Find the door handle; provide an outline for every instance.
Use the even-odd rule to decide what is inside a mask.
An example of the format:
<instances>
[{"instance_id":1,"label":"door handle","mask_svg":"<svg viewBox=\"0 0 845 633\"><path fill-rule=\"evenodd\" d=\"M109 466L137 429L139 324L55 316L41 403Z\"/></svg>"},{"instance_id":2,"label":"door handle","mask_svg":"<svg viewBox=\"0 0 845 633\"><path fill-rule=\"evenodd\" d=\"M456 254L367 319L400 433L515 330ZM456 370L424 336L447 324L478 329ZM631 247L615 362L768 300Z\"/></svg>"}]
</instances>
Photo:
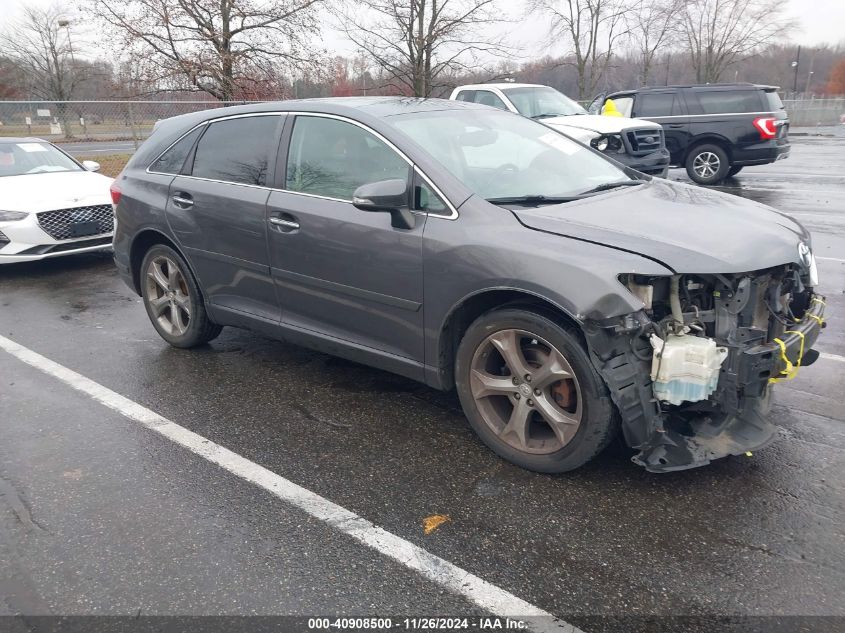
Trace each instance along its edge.
<instances>
[{"instance_id":1,"label":"door handle","mask_svg":"<svg viewBox=\"0 0 845 633\"><path fill-rule=\"evenodd\" d=\"M683 128L686 124L669 124L667 127L675 129Z\"/></svg>"},{"instance_id":2,"label":"door handle","mask_svg":"<svg viewBox=\"0 0 845 633\"><path fill-rule=\"evenodd\" d=\"M279 227L282 231L287 232L298 230L300 228L300 224L296 221L282 218L272 217L269 220L269 222Z\"/></svg>"},{"instance_id":3,"label":"door handle","mask_svg":"<svg viewBox=\"0 0 845 633\"><path fill-rule=\"evenodd\" d=\"M171 197L172 200L178 207L187 209L193 206L194 202L192 198L189 194L182 192L178 192Z\"/></svg>"}]
</instances>

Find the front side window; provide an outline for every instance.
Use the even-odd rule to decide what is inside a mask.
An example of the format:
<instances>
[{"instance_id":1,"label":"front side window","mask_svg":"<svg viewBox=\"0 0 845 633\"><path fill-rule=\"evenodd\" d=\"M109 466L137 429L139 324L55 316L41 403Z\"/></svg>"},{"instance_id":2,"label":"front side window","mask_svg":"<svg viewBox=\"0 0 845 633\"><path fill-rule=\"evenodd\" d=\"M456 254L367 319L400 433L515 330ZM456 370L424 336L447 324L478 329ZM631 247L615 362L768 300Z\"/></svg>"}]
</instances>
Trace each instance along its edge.
<instances>
[{"instance_id":1,"label":"front side window","mask_svg":"<svg viewBox=\"0 0 845 633\"><path fill-rule=\"evenodd\" d=\"M507 110L507 107L503 101L494 93L488 90L477 90L473 102L480 104L498 108L498 109Z\"/></svg>"},{"instance_id":2,"label":"front side window","mask_svg":"<svg viewBox=\"0 0 845 633\"><path fill-rule=\"evenodd\" d=\"M387 121L418 144L475 193L486 199L531 196L559 197L578 194L602 184L629 179L621 168L571 139L529 119L494 110L456 110L448 110L410 113L391 117Z\"/></svg>"},{"instance_id":3,"label":"front side window","mask_svg":"<svg viewBox=\"0 0 845 633\"><path fill-rule=\"evenodd\" d=\"M192 176L235 183L265 186L267 182L267 174L270 162L277 146L277 130L280 120L278 115L235 118L212 123L200 139L197 147L193 164Z\"/></svg>"},{"instance_id":4,"label":"front side window","mask_svg":"<svg viewBox=\"0 0 845 633\"><path fill-rule=\"evenodd\" d=\"M201 133L204 128L198 127L178 141L155 161L150 166L150 171L165 174L177 174L181 171L186 159L192 148L197 138Z\"/></svg>"},{"instance_id":5,"label":"front side window","mask_svg":"<svg viewBox=\"0 0 845 633\"><path fill-rule=\"evenodd\" d=\"M580 105L553 88L545 86L523 87L502 89L519 113L530 118L538 118L587 114L586 110Z\"/></svg>"},{"instance_id":6,"label":"front side window","mask_svg":"<svg viewBox=\"0 0 845 633\"><path fill-rule=\"evenodd\" d=\"M361 185L391 179L408 180L409 164L391 148L370 132L352 123L326 117L298 116L295 122L289 148L285 188L290 191L313 194L351 202L355 190Z\"/></svg>"},{"instance_id":7,"label":"front side window","mask_svg":"<svg viewBox=\"0 0 845 633\"><path fill-rule=\"evenodd\" d=\"M461 101L469 102L473 102L475 98L476 90L463 90L456 95L456 100Z\"/></svg>"},{"instance_id":8,"label":"front side window","mask_svg":"<svg viewBox=\"0 0 845 633\"><path fill-rule=\"evenodd\" d=\"M66 155L48 143L42 142L21 142L13 143L0 141L0 177L26 175L51 172L84 171L79 165Z\"/></svg>"}]
</instances>

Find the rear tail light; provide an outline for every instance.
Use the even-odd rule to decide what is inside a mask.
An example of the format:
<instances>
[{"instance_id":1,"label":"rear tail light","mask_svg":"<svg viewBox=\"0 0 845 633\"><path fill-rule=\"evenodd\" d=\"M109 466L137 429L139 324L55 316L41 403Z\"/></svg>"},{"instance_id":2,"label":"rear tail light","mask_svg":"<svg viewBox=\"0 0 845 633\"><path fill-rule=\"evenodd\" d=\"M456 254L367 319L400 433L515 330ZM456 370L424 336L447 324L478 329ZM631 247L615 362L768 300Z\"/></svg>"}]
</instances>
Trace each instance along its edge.
<instances>
[{"instance_id":1,"label":"rear tail light","mask_svg":"<svg viewBox=\"0 0 845 633\"><path fill-rule=\"evenodd\" d=\"M112 201L112 204L116 206L119 202L121 197L121 192L117 184L116 179L112 184L110 188L110 192Z\"/></svg>"},{"instance_id":2,"label":"rear tail light","mask_svg":"<svg viewBox=\"0 0 845 633\"><path fill-rule=\"evenodd\" d=\"M759 131L761 140L770 140L776 138L777 132L776 119L772 117L758 117L753 122L754 127Z\"/></svg>"}]
</instances>

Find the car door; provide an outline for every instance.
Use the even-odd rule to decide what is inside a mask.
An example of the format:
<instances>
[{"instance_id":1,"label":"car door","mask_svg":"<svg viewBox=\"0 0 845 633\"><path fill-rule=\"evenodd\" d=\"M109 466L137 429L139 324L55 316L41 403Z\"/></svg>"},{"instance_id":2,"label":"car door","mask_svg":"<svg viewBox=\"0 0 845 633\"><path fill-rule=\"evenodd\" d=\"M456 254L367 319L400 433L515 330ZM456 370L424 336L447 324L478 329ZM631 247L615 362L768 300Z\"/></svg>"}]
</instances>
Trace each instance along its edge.
<instances>
[{"instance_id":1,"label":"car door","mask_svg":"<svg viewBox=\"0 0 845 633\"><path fill-rule=\"evenodd\" d=\"M258 114L221 119L208 124L181 173L171 182L166 212L170 227L190 261L211 306L244 313L278 322L280 315L276 292L271 278L267 239L266 205L269 195L268 174L273 174L283 118L280 114Z\"/></svg>"},{"instance_id":2,"label":"car door","mask_svg":"<svg viewBox=\"0 0 845 633\"><path fill-rule=\"evenodd\" d=\"M273 191L268 202L270 261L286 326L423 363L423 276L422 239L426 214L415 214L412 229L393 228L390 213L361 211L352 204L353 192L362 184L391 179L410 179L412 172L411 164L381 137L360 124L338 117L315 114L298 114L285 132L288 148L283 178L284 190Z\"/></svg>"},{"instance_id":3,"label":"car door","mask_svg":"<svg viewBox=\"0 0 845 633\"><path fill-rule=\"evenodd\" d=\"M664 91L649 91L637 93L632 112L633 117L650 120L660 124L664 130L666 146L671 155L672 164L679 164L683 159L684 153L689 143L690 131L690 120L681 94L673 89Z\"/></svg>"}]
</instances>

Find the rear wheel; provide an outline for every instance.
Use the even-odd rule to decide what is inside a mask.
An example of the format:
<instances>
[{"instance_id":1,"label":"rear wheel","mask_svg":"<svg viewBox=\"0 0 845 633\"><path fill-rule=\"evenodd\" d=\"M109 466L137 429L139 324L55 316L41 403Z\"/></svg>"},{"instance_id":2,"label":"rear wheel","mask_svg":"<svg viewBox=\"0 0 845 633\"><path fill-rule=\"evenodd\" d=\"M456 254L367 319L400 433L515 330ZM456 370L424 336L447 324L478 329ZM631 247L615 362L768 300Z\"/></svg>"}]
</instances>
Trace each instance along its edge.
<instances>
[{"instance_id":1,"label":"rear wheel","mask_svg":"<svg viewBox=\"0 0 845 633\"><path fill-rule=\"evenodd\" d=\"M184 260L174 249L162 244L151 247L143 259L141 270L141 285L143 301L151 322L161 337L174 347L188 348L203 344L215 338L220 334L222 327L212 322L208 317L197 282Z\"/></svg>"},{"instance_id":2,"label":"rear wheel","mask_svg":"<svg viewBox=\"0 0 845 633\"><path fill-rule=\"evenodd\" d=\"M731 177L735 175L741 171L743 167L744 166L738 165L736 166L731 166L727 173L727 177Z\"/></svg>"},{"instance_id":3,"label":"rear wheel","mask_svg":"<svg viewBox=\"0 0 845 633\"><path fill-rule=\"evenodd\" d=\"M511 308L494 311L482 316L469 327L459 347L456 362L457 389L465 414L481 439L501 457L530 470L551 473L568 471L579 467L599 453L613 438L616 427L613 408L606 388L592 365L575 331L562 326L546 316L523 309Z\"/></svg>"},{"instance_id":4,"label":"rear wheel","mask_svg":"<svg viewBox=\"0 0 845 633\"><path fill-rule=\"evenodd\" d=\"M711 144L703 144L694 148L687 157L685 165L689 177L698 184L709 185L716 184L725 178L730 168L729 160L725 151L717 145Z\"/></svg>"}]
</instances>

